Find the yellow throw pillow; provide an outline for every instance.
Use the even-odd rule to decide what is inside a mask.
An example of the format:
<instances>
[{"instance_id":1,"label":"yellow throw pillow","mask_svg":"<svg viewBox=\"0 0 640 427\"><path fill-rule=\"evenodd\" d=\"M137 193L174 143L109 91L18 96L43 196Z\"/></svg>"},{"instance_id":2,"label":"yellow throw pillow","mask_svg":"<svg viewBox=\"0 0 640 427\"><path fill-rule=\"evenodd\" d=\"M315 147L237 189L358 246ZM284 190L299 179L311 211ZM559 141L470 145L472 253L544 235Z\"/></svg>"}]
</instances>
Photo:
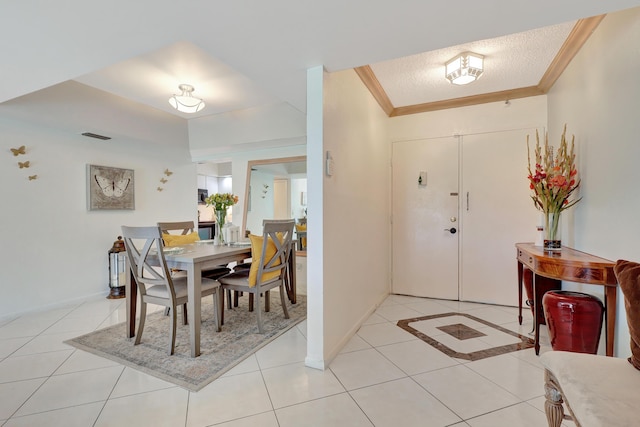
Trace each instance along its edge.
<instances>
[{"instance_id":1,"label":"yellow throw pillow","mask_svg":"<svg viewBox=\"0 0 640 427\"><path fill-rule=\"evenodd\" d=\"M175 235L164 233L162 235L163 240L166 247L170 247L183 245L193 243L201 239L200 238L198 232L194 232L184 235Z\"/></svg>"},{"instance_id":2,"label":"yellow throw pillow","mask_svg":"<svg viewBox=\"0 0 640 427\"><path fill-rule=\"evenodd\" d=\"M252 261L249 273L248 282L250 287L254 287L256 285L260 259L262 255L263 240L263 236L259 236L250 234L249 237L251 242L252 254ZM274 256L277 251L275 244L271 238L269 238L267 244L266 249L265 264ZM262 280L264 282L268 281L276 277L280 274L280 270L271 272L263 273ZM280 260L277 260L275 265L280 265ZM280 236L280 240L282 241L282 237Z\"/></svg>"},{"instance_id":3,"label":"yellow throw pillow","mask_svg":"<svg viewBox=\"0 0 640 427\"><path fill-rule=\"evenodd\" d=\"M295 225L297 233L298 232L306 232L307 230L307 225L305 224L297 224ZM307 244L307 238L305 237L300 238L301 242L302 248L298 248L301 249L306 248Z\"/></svg>"}]
</instances>

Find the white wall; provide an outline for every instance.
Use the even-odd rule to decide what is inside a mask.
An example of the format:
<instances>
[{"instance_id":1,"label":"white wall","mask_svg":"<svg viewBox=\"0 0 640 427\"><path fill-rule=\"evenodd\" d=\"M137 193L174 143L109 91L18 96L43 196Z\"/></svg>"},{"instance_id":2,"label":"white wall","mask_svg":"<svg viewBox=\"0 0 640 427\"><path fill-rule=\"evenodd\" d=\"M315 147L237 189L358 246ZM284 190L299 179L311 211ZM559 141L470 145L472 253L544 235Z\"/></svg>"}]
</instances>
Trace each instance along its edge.
<instances>
[{"instance_id":1,"label":"white wall","mask_svg":"<svg viewBox=\"0 0 640 427\"><path fill-rule=\"evenodd\" d=\"M558 141L565 122L569 134L574 134L576 139L577 167L582 180L580 192L583 200L568 211L563 226L563 241L580 250L612 260L623 259L640 262L640 191L638 185L640 181L640 146L638 142L640 133L640 85L637 81L640 70L640 9L636 8L625 12L610 14L602 22L548 94L548 101L550 141ZM625 357L630 354L628 329L622 293L618 291L616 336L615 341L616 355ZM601 293L598 287L576 284L572 288L589 293Z\"/></svg>"},{"instance_id":2,"label":"white wall","mask_svg":"<svg viewBox=\"0 0 640 427\"><path fill-rule=\"evenodd\" d=\"M0 318L67 303L93 295L108 293L108 251L119 234L121 225L153 225L158 221L197 220L196 191L196 168L189 158L185 125L184 139L176 142L174 147L115 139L105 142L0 117L0 188L2 235L2 267L0 273L3 295L0 301ZM135 170L135 211L86 211L86 167L87 163ZM9 149L21 146L27 146L27 155L14 157ZM159 183L166 168L173 172L166 184ZM16 162L27 160L32 163L29 169L19 169ZM37 180L29 181L27 175L38 175ZM156 190L158 186L164 187L162 192Z\"/></svg>"},{"instance_id":3,"label":"white wall","mask_svg":"<svg viewBox=\"0 0 640 427\"><path fill-rule=\"evenodd\" d=\"M317 129L309 129L309 144L314 146L308 149L308 194L309 209L308 292L309 300L322 293L322 319L310 315L307 322L310 342L317 338L314 334L321 330L323 339L321 355L317 347L310 348L307 358L307 365L316 366L330 362L389 292L390 276L389 262L390 258L389 220L390 216L390 148L387 130L388 119L353 70L323 74L323 112L314 112L322 118L322 130L316 134ZM326 150L331 152L335 166L333 176L327 176L322 173ZM322 180L322 201L317 200L317 180ZM312 271L321 268L320 281ZM317 265L318 251L322 251L321 264ZM322 234L318 236L319 221ZM323 138L312 139L312 134ZM314 322L323 322L319 328ZM315 109L308 109L310 116Z\"/></svg>"}]
</instances>

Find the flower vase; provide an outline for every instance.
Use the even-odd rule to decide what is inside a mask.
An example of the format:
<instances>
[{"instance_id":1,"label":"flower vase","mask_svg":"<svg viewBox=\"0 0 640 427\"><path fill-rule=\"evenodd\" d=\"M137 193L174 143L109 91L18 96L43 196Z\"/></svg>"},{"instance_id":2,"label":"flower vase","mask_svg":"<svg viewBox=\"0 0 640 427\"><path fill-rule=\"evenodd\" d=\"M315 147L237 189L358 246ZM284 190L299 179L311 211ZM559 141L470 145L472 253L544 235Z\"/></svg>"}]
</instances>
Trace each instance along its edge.
<instances>
[{"instance_id":1,"label":"flower vase","mask_svg":"<svg viewBox=\"0 0 640 427\"><path fill-rule=\"evenodd\" d=\"M215 228L214 244L223 245L225 244L224 237L222 233L223 228L227 213L225 208L221 210L215 210L216 221Z\"/></svg>"},{"instance_id":2,"label":"flower vase","mask_svg":"<svg viewBox=\"0 0 640 427\"><path fill-rule=\"evenodd\" d=\"M545 212L545 216L544 237L543 246L544 250L549 251L560 251L562 247L561 240L561 236L560 223L561 219L560 212Z\"/></svg>"}]
</instances>

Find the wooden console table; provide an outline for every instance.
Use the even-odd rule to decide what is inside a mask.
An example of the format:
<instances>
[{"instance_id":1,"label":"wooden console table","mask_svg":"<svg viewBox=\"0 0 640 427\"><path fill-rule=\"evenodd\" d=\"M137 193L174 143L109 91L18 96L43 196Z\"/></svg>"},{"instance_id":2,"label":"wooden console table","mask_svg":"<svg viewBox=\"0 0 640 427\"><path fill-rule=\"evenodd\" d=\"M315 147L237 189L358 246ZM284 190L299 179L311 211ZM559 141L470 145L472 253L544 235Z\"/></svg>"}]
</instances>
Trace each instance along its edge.
<instances>
[{"instance_id":1,"label":"wooden console table","mask_svg":"<svg viewBox=\"0 0 640 427\"><path fill-rule=\"evenodd\" d=\"M519 293L519 321L522 325L522 289L523 265L532 270L533 274L535 349L536 354L539 354L539 325L543 322L539 317L538 305L542 302L542 297L536 290L536 279L540 276L552 279L604 286L605 293L606 355L613 356L616 313L617 281L613 269L615 262L582 252L563 246L561 251L555 252L548 252L532 243L516 243L517 250Z\"/></svg>"}]
</instances>

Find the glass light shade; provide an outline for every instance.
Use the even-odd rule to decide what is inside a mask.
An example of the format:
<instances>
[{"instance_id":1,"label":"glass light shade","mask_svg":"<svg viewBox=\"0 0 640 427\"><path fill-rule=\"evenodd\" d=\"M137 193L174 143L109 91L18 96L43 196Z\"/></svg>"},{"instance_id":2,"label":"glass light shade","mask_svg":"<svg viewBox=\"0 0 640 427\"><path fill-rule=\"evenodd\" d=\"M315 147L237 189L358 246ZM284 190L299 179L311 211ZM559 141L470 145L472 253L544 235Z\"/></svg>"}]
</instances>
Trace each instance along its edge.
<instances>
[{"instance_id":1,"label":"glass light shade","mask_svg":"<svg viewBox=\"0 0 640 427\"><path fill-rule=\"evenodd\" d=\"M193 86L182 84L178 88L182 91L181 95L173 95L168 101L171 106L177 110L181 112L188 113L194 113L202 110L205 106L204 100L192 96L192 93L194 90Z\"/></svg>"},{"instance_id":2,"label":"glass light shade","mask_svg":"<svg viewBox=\"0 0 640 427\"><path fill-rule=\"evenodd\" d=\"M453 84L462 85L470 83L474 81L482 75L483 71L483 56L481 55L469 52L465 52L453 58L445 64L445 74L447 79Z\"/></svg>"}]
</instances>

